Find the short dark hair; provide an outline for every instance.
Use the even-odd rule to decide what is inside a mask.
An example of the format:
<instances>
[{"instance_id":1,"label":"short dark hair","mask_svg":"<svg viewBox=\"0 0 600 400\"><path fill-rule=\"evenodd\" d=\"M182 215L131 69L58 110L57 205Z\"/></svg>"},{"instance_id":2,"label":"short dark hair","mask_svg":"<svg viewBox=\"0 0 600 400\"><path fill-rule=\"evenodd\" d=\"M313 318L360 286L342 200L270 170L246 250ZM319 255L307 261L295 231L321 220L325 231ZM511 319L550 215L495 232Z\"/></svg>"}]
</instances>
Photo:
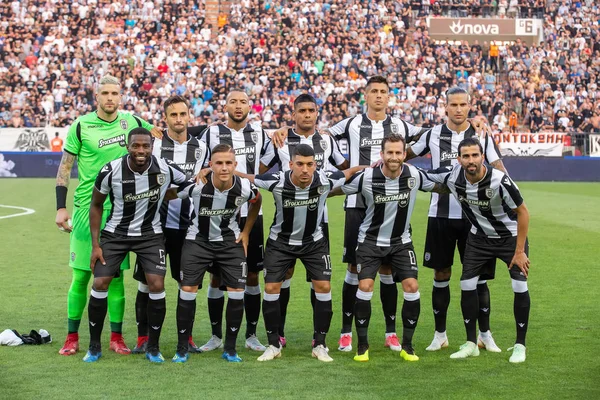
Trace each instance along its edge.
<instances>
[{"instance_id":1,"label":"short dark hair","mask_svg":"<svg viewBox=\"0 0 600 400\"><path fill-rule=\"evenodd\" d=\"M138 127L133 129L128 133L127 142L128 143L132 142L131 141L131 137L135 135L140 135L149 136L152 140L152 135L150 131L145 128L141 127Z\"/></svg>"},{"instance_id":2,"label":"short dark hair","mask_svg":"<svg viewBox=\"0 0 600 400\"><path fill-rule=\"evenodd\" d=\"M314 157L315 155L314 149L310 146L306 144L300 144L296 146L295 145L293 152L292 158L296 156L309 157Z\"/></svg>"},{"instance_id":3,"label":"short dark hair","mask_svg":"<svg viewBox=\"0 0 600 400\"><path fill-rule=\"evenodd\" d=\"M294 101L294 109L296 109L299 103L312 103L316 105L314 106L317 106L317 102L315 98L312 95L304 93L305 94L300 94Z\"/></svg>"},{"instance_id":4,"label":"short dark hair","mask_svg":"<svg viewBox=\"0 0 600 400\"><path fill-rule=\"evenodd\" d=\"M483 156L483 148L480 141L476 138L474 137L470 137L465 139L464 139L459 143L458 148L458 154L460 157L461 153L461 148L464 147L474 146L478 146L481 153Z\"/></svg>"},{"instance_id":5,"label":"short dark hair","mask_svg":"<svg viewBox=\"0 0 600 400\"><path fill-rule=\"evenodd\" d=\"M214 154L221 153L231 153L235 154L235 152L232 147L228 144L218 144L212 149L211 154L211 159Z\"/></svg>"},{"instance_id":6,"label":"short dark hair","mask_svg":"<svg viewBox=\"0 0 600 400\"><path fill-rule=\"evenodd\" d=\"M243 93L247 95L246 91L243 89L239 87L234 87L229 90L226 96L226 99L228 99L231 94L231 93L235 92L239 92Z\"/></svg>"},{"instance_id":7,"label":"short dark hair","mask_svg":"<svg viewBox=\"0 0 600 400\"><path fill-rule=\"evenodd\" d=\"M450 88L445 92L446 98L446 103L448 103L449 96L459 94L466 94L469 99L471 99L467 90L463 88L458 86L455 86Z\"/></svg>"},{"instance_id":8,"label":"short dark hair","mask_svg":"<svg viewBox=\"0 0 600 400\"><path fill-rule=\"evenodd\" d=\"M367 87L374 83L380 83L385 84L388 88L389 91L389 84L387 80L384 76L379 75L375 75L368 79L366 86Z\"/></svg>"},{"instance_id":9,"label":"short dark hair","mask_svg":"<svg viewBox=\"0 0 600 400\"><path fill-rule=\"evenodd\" d=\"M178 95L174 95L165 100L165 101L163 105L165 115L167 114L167 110L171 105L180 103L184 103L189 110L190 107L188 101L185 97Z\"/></svg>"},{"instance_id":10,"label":"short dark hair","mask_svg":"<svg viewBox=\"0 0 600 400\"><path fill-rule=\"evenodd\" d=\"M388 142L391 143L395 143L399 142L403 143L404 151L406 148L406 141L404 137L400 135L394 134L384 138L382 141L381 146L382 151L384 151L385 147L385 146Z\"/></svg>"}]
</instances>

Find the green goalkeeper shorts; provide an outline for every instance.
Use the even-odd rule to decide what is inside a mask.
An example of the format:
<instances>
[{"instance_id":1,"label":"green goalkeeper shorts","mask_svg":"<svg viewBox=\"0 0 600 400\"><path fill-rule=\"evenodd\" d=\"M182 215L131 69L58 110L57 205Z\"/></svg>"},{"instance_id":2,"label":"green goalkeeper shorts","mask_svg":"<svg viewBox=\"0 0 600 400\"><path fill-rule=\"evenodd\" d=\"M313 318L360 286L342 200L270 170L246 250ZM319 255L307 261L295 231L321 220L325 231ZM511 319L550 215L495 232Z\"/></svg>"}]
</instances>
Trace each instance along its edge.
<instances>
[{"instance_id":1,"label":"green goalkeeper shorts","mask_svg":"<svg viewBox=\"0 0 600 400\"><path fill-rule=\"evenodd\" d=\"M70 267L83 270L90 270L91 253L92 249L92 244L89 221L89 208L74 207L73 222L73 229L70 235L70 259L69 263ZM127 255L120 267L122 271L130 268L129 259L129 255ZM104 227L110 211L106 209L103 211L101 227Z\"/></svg>"}]
</instances>

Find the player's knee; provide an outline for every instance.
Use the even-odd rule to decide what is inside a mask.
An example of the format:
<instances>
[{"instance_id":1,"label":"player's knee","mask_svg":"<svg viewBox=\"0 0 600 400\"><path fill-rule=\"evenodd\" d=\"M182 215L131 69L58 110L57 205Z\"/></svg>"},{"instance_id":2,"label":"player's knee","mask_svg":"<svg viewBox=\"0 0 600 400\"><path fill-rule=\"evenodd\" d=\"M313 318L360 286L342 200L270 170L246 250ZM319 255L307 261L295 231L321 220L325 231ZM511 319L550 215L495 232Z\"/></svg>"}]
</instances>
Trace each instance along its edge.
<instances>
[{"instance_id":1,"label":"player's knee","mask_svg":"<svg viewBox=\"0 0 600 400\"><path fill-rule=\"evenodd\" d=\"M413 278L408 278L410 279L404 279L402 282L402 286L404 293L417 293L419 289L418 282L417 280Z\"/></svg>"},{"instance_id":2,"label":"player's knee","mask_svg":"<svg viewBox=\"0 0 600 400\"><path fill-rule=\"evenodd\" d=\"M352 273L355 274L359 273L357 271L357 266L354 264L348 264L347 270Z\"/></svg>"},{"instance_id":3,"label":"player's knee","mask_svg":"<svg viewBox=\"0 0 600 400\"><path fill-rule=\"evenodd\" d=\"M331 290L331 285L329 281L319 281L313 280L312 283L313 289L314 289L316 293L329 293Z\"/></svg>"},{"instance_id":4,"label":"player's knee","mask_svg":"<svg viewBox=\"0 0 600 400\"><path fill-rule=\"evenodd\" d=\"M265 286L265 293L270 294L279 294L281 289L281 282L275 282L271 283L266 283Z\"/></svg>"},{"instance_id":5,"label":"player's knee","mask_svg":"<svg viewBox=\"0 0 600 400\"><path fill-rule=\"evenodd\" d=\"M181 286L180 290L184 292L191 293L196 293L198 289L198 286Z\"/></svg>"},{"instance_id":6,"label":"player's knee","mask_svg":"<svg viewBox=\"0 0 600 400\"><path fill-rule=\"evenodd\" d=\"M528 291L528 286L527 281L520 281L513 279L511 279L512 288L514 293L524 293Z\"/></svg>"},{"instance_id":7,"label":"player's knee","mask_svg":"<svg viewBox=\"0 0 600 400\"><path fill-rule=\"evenodd\" d=\"M370 279L364 279L359 281L359 290L361 290L363 292L373 292L374 280Z\"/></svg>"},{"instance_id":8,"label":"player's knee","mask_svg":"<svg viewBox=\"0 0 600 400\"><path fill-rule=\"evenodd\" d=\"M450 279L451 277L451 267L442 269L439 270L435 270L434 275L434 279L438 281L446 281Z\"/></svg>"},{"instance_id":9,"label":"player's knee","mask_svg":"<svg viewBox=\"0 0 600 400\"><path fill-rule=\"evenodd\" d=\"M148 286L150 293L158 293L164 291L164 280L155 279L148 281Z\"/></svg>"},{"instance_id":10,"label":"player's knee","mask_svg":"<svg viewBox=\"0 0 600 400\"><path fill-rule=\"evenodd\" d=\"M94 278L93 284L93 288L98 291L107 291L110 285L110 283L112 279L109 277L103 277L99 278Z\"/></svg>"},{"instance_id":11,"label":"player's knee","mask_svg":"<svg viewBox=\"0 0 600 400\"><path fill-rule=\"evenodd\" d=\"M473 278L461 280L460 282L461 290L464 291L473 291L477 289L477 284L479 277L473 277Z\"/></svg>"}]
</instances>

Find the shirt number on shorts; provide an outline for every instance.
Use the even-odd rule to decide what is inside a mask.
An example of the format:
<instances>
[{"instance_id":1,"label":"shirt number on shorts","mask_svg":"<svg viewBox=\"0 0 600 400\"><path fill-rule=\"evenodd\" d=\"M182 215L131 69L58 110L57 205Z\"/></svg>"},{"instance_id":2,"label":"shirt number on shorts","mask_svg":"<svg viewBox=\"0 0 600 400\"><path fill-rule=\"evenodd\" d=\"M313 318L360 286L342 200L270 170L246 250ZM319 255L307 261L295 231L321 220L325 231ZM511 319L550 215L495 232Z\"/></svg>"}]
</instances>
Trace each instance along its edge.
<instances>
[{"instance_id":1,"label":"shirt number on shorts","mask_svg":"<svg viewBox=\"0 0 600 400\"><path fill-rule=\"evenodd\" d=\"M413 250L408 250L408 253L411 265L416 265L416 256Z\"/></svg>"},{"instance_id":2,"label":"shirt number on shorts","mask_svg":"<svg viewBox=\"0 0 600 400\"><path fill-rule=\"evenodd\" d=\"M161 264L165 265L166 263L165 250L163 249L159 249L159 253L160 263Z\"/></svg>"},{"instance_id":3,"label":"shirt number on shorts","mask_svg":"<svg viewBox=\"0 0 600 400\"><path fill-rule=\"evenodd\" d=\"M243 262L240 264L242 268L242 277L245 278L247 277L247 270L248 270L247 266L247 262Z\"/></svg>"},{"instance_id":4,"label":"shirt number on shorts","mask_svg":"<svg viewBox=\"0 0 600 400\"><path fill-rule=\"evenodd\" d=\"M331 270L331 264L330 255L322 255L322 257L325 263L325 270Z\"/></svg>"}]
</instances>

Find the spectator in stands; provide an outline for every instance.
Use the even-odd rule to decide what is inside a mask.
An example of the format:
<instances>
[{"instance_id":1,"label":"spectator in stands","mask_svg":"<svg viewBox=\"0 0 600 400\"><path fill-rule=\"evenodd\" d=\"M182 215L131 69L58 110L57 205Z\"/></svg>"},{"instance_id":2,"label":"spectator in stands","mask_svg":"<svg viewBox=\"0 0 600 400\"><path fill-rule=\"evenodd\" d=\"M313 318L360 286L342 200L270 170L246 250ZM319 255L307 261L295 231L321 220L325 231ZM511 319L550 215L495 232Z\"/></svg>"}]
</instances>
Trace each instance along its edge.
<instances>
[{"instance_id":1,"label":"spectator in stands","mask_svg":"<svg viewBox=\"0 0 600 400\"><path fill-rule=\"evenodd\" d=\"M220 96L233 86L242 86L261 104L253 109L258 118L262 116L265 126L279 126L289 117L293 100L299 93L311 91L323 109L319 124L333 124L349 115L363 112L362 87L368 76L378 73L387 75L392 87L389 114L399 116L410 113L416 103L420 112L410 116L414 119L431 119L424 110L430 103L435 109L433 124L440 123L444 115L437 105L449 85L462 84L470 90L475 109L492 120L499 113L496 104L503 103L515 111L527 130L534 116L528 105L531 100L538 106L565 109L573 128L592 126L592 112L600 102L600 92L596 84L600 68L600 30L597 22L600 9L591 2L546 2L542 0L514 1L439 0L432 3L426 0L362 2L358 0L317 0L306 2L244 0L232 5L230 15L221 14L214 24L219 34L212 36L212 27L205 18L204 2L199 0L120 2L98 1L96 6L66 2L31 0L0 3L0 105L9 115L0 116L6 125L45 124L63 126L90 110L99 75L110 71L124 81L124 108L158 124L162 119L161 108L154 106L173 93L183 93L192 103L192 125L212 120L223 113ZM518 42L506 49L498 43L439 45L430 39L424 17L431 15L458 16L515 15L515 2L520 16L543 16L545 42L537 47ZM584 121L575 121L568 108L571 96L577 103ZM13 114L18 110L24 115L13 122ZM30 118L25 118L25 107L31 108ZM560 94L544 95L547 88Z\"/></svg>"}]
</instances>

